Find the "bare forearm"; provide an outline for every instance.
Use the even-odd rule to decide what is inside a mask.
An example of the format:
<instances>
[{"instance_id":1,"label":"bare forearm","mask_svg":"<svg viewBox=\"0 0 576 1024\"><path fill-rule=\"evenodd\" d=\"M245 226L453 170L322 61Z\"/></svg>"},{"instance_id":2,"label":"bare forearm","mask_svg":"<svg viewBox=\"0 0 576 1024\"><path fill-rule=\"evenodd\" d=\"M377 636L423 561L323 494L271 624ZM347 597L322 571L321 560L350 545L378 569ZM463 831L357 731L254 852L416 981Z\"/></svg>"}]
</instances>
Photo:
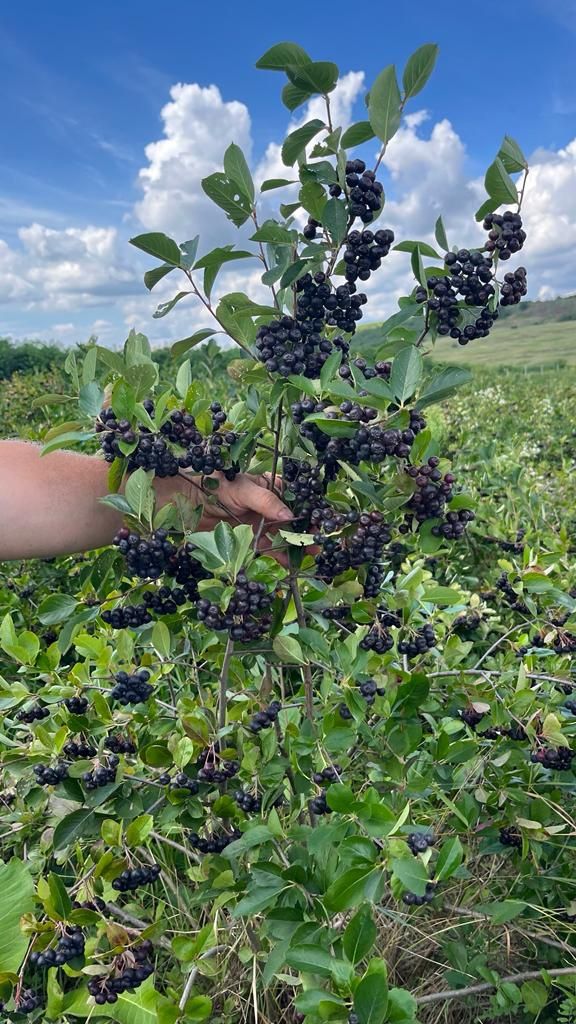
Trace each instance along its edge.
<instances>
[{"instance_id":1,"label":"bare forearm","mask_svg":"<svg viewBox=\"0 0 576 1024\"><path fill-rule=\"evenodd\" d=\"M109 492L107 481L107 465L96 457L60 451L42 457L40 447L20 441L0 441L0 560L52 556L83 551L109 544L121 523L121 515L98 500ZM159 495L166 501L170 496Z\"/></svg>"}]
</instances>

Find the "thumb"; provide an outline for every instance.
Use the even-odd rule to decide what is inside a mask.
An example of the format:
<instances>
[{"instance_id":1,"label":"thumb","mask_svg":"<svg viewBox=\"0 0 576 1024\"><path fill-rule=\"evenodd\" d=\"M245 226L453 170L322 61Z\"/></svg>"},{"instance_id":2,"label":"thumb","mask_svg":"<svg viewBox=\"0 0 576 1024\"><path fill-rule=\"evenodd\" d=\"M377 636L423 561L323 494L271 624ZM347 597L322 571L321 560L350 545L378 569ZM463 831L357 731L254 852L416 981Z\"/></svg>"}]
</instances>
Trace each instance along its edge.
<instances>
[{"instance_id":1,"label":"thumb","mask_svg":"<svg viewBox=\"0 0 576 1024\"><path fill-rule=\"evenodd\" d=\"M268 521L289 521L293 518L293 514L283 502L270 490L263 487L252 481L246 481L243 496L247 509L263 517Z\"/></svg>"}]
</instances>

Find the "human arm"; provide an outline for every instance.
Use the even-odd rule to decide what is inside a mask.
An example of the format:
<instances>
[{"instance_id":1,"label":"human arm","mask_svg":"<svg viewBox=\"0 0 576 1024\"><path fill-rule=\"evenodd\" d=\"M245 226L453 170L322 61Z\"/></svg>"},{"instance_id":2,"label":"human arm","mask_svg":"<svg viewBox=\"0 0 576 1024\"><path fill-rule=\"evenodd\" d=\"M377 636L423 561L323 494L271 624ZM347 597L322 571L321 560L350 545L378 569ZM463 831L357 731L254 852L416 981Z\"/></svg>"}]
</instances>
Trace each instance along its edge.
<instances>
[{"instance_id":1,"label":"human arm","mask_svg":"<svg viewBox=\"0 0 576 1024\"><path fill-rule=\"evenodd\" d=\"M42 456L40 447L26 442L8 440L0 442L0 561L39 557L44 558L84 551L110 544L122 521L122 515L99 500L109 492L106 463L94 456L61 451ZM233 527L238 521L249 522L256 530L263 516L269 522L287 522L293 515L267 485L266 478L240 474L232 483L220 477L215 501L205 510L198 529L211 530L219 519L228 519ZM182 493L196 505L206 500L194 478L154 479L158 505L166 504L177 492Z\"/></svg>"}]
</instances>

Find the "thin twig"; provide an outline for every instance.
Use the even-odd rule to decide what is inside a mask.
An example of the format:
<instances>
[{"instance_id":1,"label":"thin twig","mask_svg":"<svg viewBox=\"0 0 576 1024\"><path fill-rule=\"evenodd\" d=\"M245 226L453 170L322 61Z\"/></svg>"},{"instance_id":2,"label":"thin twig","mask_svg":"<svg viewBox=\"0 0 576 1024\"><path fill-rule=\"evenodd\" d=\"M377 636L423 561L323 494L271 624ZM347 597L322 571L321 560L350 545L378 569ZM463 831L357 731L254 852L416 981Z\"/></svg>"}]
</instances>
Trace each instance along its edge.
<instances>
[{"instance_id":1,"label":"thin twig","mask_svg":"<svg viewBox=\"0 0 576 1024\"><path fill-rule=\"evenodd\" d=\"M193 986L199 969L198 962L192 966L188 975L179 1004L179 1010L183 1011L190 995ZM199 961L208 959L217 954L226 950L227 946L219 945L207 950L198 957Z\"/></svg>"},{"instance_id":2,"label":"thin twig","mask_svg":"<svg viewBox=\"0 0 576 1024\"><path fill-rule=\"evenodd\" d=\"M218 715L218 723L220 731L226 727L227 710L227 691L230 661L233 654L234 647L234 643L230 636L228 638L224 658L219 680Z\"/></svg>"},{"instance_id":3,"label":"thin twig","mask_svg":"<svg viewBox=\"0 0 576 1024\"><path fill-rule=\"evenodd\" d=\"M144 921L136 917L127 911L113 903L105 903L105 909L106 913L120 922L133 928L140 932L150 927L154 923ZM171 951L171 945L165 938L159 938L156 943L166 950Z\"/></svg>"},{"instance_id":4,"label":"thin twig","mask_svg":"<svg viewBox=\"0 0 576 1024\"><path fill-rule=\"evenodd\" d=\"M262 243L258 241L258 245L261 259L266 271L269 272L270 268L269 264L266 258L265 252ZM273 296L275 306L281 313L281 309L273 283L269 285L269 286ZM257 216L256 208L252 208L251 216L257 232L260 227Z\"/></svg>"},{"instance_id":5,"label":"thin twig","mask_svg":"<svg viewBox=\"0 0 576 1024\"><path fill-rule=\"evenodd\" d=\"M231 336L227 327L220 319L211 304L209 300L205 298L195 283L190 270L182 268L192 287L194 293L211 315L217 322L228 337L232 337L232 340L250 356L253 358L253 354L249 348L236 338Z\"/></svg>"},{"instance_id":6,"label":"thin twig","mask_svg":"<svg viewBox=\"0 0 576 1024\"><path fill-rule=\"evenodd\" d=\"M531 971L500 977L497 983L481 983L463 988L431 993L415 998L418 1004L423 1005L457 999L492 991L501 985L510 983L515 984L531 980L541 980L544 976L540 969L539 971ZM576 974L576 967L546 970L546 975L551 978Z\"/></svg>"},{"instance_id":7,"label":"thin twig","mask_svg":"<svg viewBox=\"0 0 576 1024\"><path fill-rule=\"evenodd\" d=\"M312 724L314 721L314 689L311 668L308 662L303 667L305 699L306 716ZM290 576L290 587L296 609L298 625L300 629L306 628L306 616L297 582L292 574Z\"/></svg>"}]
</instances>

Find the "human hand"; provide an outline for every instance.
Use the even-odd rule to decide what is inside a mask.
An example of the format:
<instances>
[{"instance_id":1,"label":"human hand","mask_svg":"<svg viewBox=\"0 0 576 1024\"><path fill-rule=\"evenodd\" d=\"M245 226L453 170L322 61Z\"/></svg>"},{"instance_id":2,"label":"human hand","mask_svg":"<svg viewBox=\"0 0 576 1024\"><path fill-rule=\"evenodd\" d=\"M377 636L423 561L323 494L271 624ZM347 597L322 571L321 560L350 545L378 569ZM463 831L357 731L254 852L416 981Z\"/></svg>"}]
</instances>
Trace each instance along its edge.
<instances>
[{"instance_id":1,"label":"human hand","mask_svg":"<svg viewBox=\"0 0 576 1024\"><path fill-rule=\"evenodd\" d=\"M203 511L199 526L201 531L212 531L220 521L226 521L233 527L240 524L251 525L258 540L259 549L270 549L270 541L267 535L288 524L294 517L292 512L279 498L272 487L271 474L256 475L240 474L232 481L227 480L223 474L215 474L208 479L218 479L218 488L213 491L205 488L198 477L182 473L190 485L190 491L187 495L195 505L202 503ZM283 564L287 565L287 557L282 551L270 551ZM280 485L281 481L278 475L275 479L275 488Z\"/></svg>"}]
</instances>

